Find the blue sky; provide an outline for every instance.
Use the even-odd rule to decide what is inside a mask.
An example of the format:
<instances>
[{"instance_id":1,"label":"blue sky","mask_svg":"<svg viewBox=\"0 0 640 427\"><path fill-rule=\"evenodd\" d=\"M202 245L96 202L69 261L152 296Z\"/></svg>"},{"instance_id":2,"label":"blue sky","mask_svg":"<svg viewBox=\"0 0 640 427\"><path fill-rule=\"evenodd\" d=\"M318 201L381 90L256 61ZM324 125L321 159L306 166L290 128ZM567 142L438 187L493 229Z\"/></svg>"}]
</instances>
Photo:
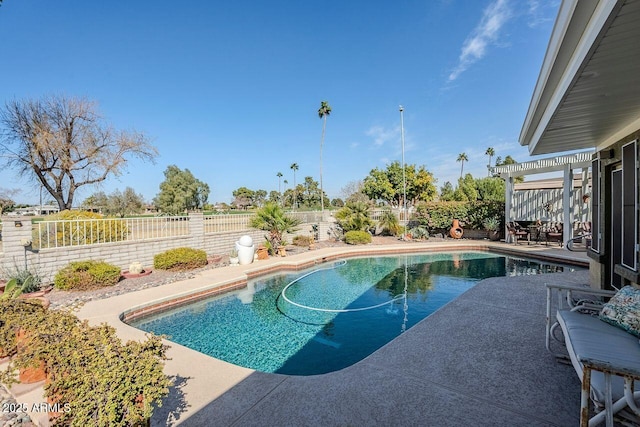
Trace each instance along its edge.
<instances>
[{"instance_id":1,"label":"blue sky","mask_svg":"<svg viewBox=\"0 0 640 427\"><path fill-rule=\"evenodd\" d=\"M5 0L0 8L0 102L53 94L86 97L97 102L102 115L117 127L145 132L160 152L155 164L132 161L124 175L107 180L101 187L83 189L76 198L77 204L96 190L109 192L131 186L149 201L157 194L168 164L187 169L211 187L210 202L231 202L233 189L243 186L253 189L278 190L278 172L293 186L292 162L298 163L297 183L307 175L319 180L319 157L322 122L316 113L323 99L333 108L328 120L323 155L323 186L330 198L339 197L345 184L365 178L371 169L402 159L399 104L404 105L405 159L408 164L423 165L436 176L438 188L448 181L455 183L461 173L457 155L465 151L469 158L463 169L477 177L487 176L485 149L491 146L501 158L510 155L520 162L533 159L517 141L542 62L560 1L486 0L327 1L322 3L297 1L122 1L100 2L73 0L61 1ZM38 188L3 169L0 173L0 187L25 189L13 198L19 203L38 202Z\"/></svg>"}]
</instances>

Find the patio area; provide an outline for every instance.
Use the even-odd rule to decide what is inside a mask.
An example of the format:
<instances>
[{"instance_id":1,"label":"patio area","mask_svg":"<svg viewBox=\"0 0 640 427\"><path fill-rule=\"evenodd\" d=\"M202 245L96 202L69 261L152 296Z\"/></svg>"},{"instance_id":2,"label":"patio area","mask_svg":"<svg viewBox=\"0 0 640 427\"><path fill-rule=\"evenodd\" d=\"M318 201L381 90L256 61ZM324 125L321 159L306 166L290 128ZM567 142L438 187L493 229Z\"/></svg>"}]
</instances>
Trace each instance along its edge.
<instances>
[{"instance_id":1,"label":"patio area","mask_svg":"<svg viewBox=\"0 0 640 427\"><path fill-rule=\"evenodd\" d=\"M362 361L340 371L317 376L301 377L262 373L235 366L172 343L165 369L176 383L161 408L155 411L151 424L155 426L174 425L190 426L339 425L416 425L557 426L578 425L580 382L571 366L558 363L545 349L545 283L587 284L589 273L587 269L578 272L486 279ZM218 268L204 272L192 279L88 303L77 314L93 323L106 322L114 326L122 339L140 339L145 333L120 322L120 314L134 307L210 288L214 284L229 284L257 270L272 270L283 262L303 264L311 259L358 251L376 253L409 249L408 244L351 248L326 248L285 258L275 258L247 266ZM586 263L586 255L551 247L464 241L460 242L411 244L411 250L480 249L490 247L524 255L528 253ZM40 401L37 390L32 390L18 399Z\"/></svg>"},{"instance_id":2,"label":"patio area","mask_svg":"<svg viewBox=\"0 0 640 427\"><path fill-rule=\"evenodd\" d=\"M312 377L292 377L254 372L220 396L180 421L186 426L221 425L253 426L276 425L404 425L559 426L579 425L580 383L572 367L559 363L544 349L544 282L585 283L588 275L584 272L485 280L463 295L361 362L341 371ZM169 402L154 415L153 425L164 425L170 418L169 411L176 403Z\"/></svg>"}]
</instances>

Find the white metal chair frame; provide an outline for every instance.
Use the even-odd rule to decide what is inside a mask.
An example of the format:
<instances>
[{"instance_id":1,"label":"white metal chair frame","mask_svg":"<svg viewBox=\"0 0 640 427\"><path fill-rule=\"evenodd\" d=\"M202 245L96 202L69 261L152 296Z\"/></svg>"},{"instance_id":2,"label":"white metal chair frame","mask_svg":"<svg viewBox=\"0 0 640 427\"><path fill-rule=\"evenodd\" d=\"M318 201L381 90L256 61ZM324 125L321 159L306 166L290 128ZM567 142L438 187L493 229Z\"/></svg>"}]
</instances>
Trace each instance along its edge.
<instances>
[{"instance_id":1,"label":"white metal chair frame","mask_svg":"<svg viewBox=\"0 0 640 427\"><path fill-rule=\"evenodd\" d=\"M634 381L640 379L640 373L634 369L613 366L605 361L582 358L578 359L583 366L581 398L581 426L594 427L606 420L606 426L613 426L613 415L619 413L627 407L640 417L640 408L636 406L636 401L640 396L640 391L634 392ZM615 291L593 289L577 286L547 284L546 325L545 343L548 351L556 357L565 360L570 359L567 354L553 352L551 348L551 338L560 343L565 343L554 334L560 322L551 323L551 312L555 293L557 304L557 311L566 310L594 315L598 315L604 304L604 298L609 298L615 295ZM595 401L597 414L588 420L588 412L592 370L597 370L603 372L605 380L605 398L604 407ZM612 375L622 376L624 380L624 396L612 403L611 380Z\"/></svg>"}]
</instances>

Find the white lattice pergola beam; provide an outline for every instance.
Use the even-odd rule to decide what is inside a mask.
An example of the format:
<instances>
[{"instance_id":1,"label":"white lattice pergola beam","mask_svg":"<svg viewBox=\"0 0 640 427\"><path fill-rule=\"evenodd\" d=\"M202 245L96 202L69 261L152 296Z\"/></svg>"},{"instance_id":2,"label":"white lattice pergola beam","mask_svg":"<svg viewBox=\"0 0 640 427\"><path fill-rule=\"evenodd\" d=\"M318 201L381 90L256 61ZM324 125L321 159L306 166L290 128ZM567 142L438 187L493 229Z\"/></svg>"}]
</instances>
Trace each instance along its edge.
<instances>
[{"instance_id":1,"label":"white lattice pergola beam","mask_svg":"<svg viewBox=\"0 0 640 427\"><path fill-rule=\"evenodd\" d=\"M591 151L562 156L506 165L498 166L490 168L492 174L497 174L506 181L505 208L505 225L511 221L511 213L513 201L514 187L514 177L543 173L563 171L563 205L568 208L563 210L563 222L565 225L563 228L563 241L565 242L572 238L572 234L573 230L571 226L573 219L572 193L573 173L573 169L583 169L583 187L586 187L587 174L584 171L590 168L593 152ZM509 236L508 231L505 236Z\"/></svg>"},{"instance_id":2,"label":"white lattice pergola beam","mask_svg":"<svg viewBox=\"0 0 640 427\"><path fill-rule=\"evenodd\" d=\"M593 151L588 151L562 156L506 165L491 167L491 174L497 174L503 178L543 173L559 171L565 170L565 166L569 164L572 169L581 168L586 168L590 166Z\"/></svg>"}]
</instances>

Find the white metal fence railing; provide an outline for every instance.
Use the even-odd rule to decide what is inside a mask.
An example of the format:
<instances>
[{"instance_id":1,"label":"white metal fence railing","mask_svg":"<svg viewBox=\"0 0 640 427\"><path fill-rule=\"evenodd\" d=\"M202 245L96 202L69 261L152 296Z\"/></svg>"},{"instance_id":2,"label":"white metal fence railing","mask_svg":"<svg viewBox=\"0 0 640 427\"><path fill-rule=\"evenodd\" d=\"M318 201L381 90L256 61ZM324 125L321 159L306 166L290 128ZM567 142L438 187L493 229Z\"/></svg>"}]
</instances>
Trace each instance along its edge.
<instances>
[{"instance_id":1,"label":"white metal fence railing","mask_svg":"<svg viewBox=\"0 0 640 427\"><path fill-rule=\"evenodd\" d=\"M214 215L209 215L204 217L204 233L214 233L246 230L250 228L250 221L254 214L218 214Z\"/></svg>"},{"instance_id":2,"label":"white metal fence railing","mask_svg":"<svg viewBox=\"0 0 640 427\"><path fill-rule=\"evenodd\" d=\"M140 241L150 239L186 236L190 234L190 222L188 216L165 216L161 217L88 219L43 221L33 224L33 247L40 249L81 246L107 243ZM203 220L204 233L218 233L242 231L251 229L250 223L255 214L224 214L204 215ZM287 212L287 215L299 219L301 224L319 224L322 220L322 213L318 211ZM374 221L380 220L385 209L375 209L369 212ZM403 221L403 213L396 209L391 211Z\"/></svg>"},{"instance_id":3,"label":"white metal fence railing","mask_svg":"<svg viewBox=\"0 0 640 427\"><path fill-rule=\"evenodd\" d=\"M322 221L322 213L319 211L310 211L304 212L288 212L287 215L296 218L300 220L301 224L311 224L318 223Z\"/></svg>"},{"instance_id":4,"label":"white metal fence railing","mask_svg":"<svg viewBox=\"0 0 640 427\"><path fill-rule=\"evenodd\" d=\"M398 218L401 223L407 218L411 218L411 212L408 208L406 212L401 209L391 209L391 212ZM380 221L384 213L389 211L389 209L374 209L370 211L370 218L375 221Z\"/></svg>"},{"instance_id":5,"label":"white metal fence railing","mask_svg":"<svg viewBox=\"0 0 640 427\"><path fill-rule=\"evenodd\" d=\"M204 227L205 233L217 233L237 231L241 231L251 229L250 223L255 214L216 214L214 215L209 215L204 217ZM322 217L322 213L313 211L311 212L287 212L287 215L299 219L302 224L309 224L321 222Z\"/></svg>"},{"instance_id":6,"label":"white metal fence railing","mask_svg":"<svg viewBox=\"0 0 640 427\"><path fill-rule=\"evenodd\" d=\"M189 216L173 216L167 217L131 218L117 219L113 218L46 221L35 223L33 229L33 247L44 249L63 247L81 246L106 243L138 241L150 239L183 236L189 234Z\"/></svg>"}]
</instances>

